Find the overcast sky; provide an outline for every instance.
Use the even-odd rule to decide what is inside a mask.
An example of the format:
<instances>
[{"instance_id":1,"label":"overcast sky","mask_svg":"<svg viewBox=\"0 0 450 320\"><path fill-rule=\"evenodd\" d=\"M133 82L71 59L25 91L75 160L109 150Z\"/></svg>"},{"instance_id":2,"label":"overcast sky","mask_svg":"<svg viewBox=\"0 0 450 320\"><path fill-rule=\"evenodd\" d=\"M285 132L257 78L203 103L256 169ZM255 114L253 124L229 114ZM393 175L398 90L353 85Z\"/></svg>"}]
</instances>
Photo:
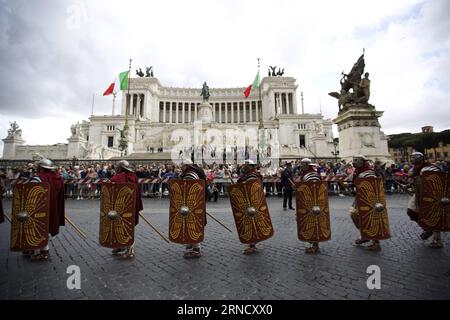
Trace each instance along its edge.
<instances>
[{"instance_id":1,"label":"overcast sky","mask_svg":"<svg viewBox=\"0 0 450 320\"><path fill-rule=\"evenodd\" d=\"M338 112L337 100L327 95L332 91L338 91L341 71L348 73L365 47L366 71L370 72L371 86L371 103L385 112L381 120L384 133L418 132L421 126L432 125L439 131L450 127L450 1L446 0L370 0L321 1L239 0L146 1L56 0L0 0L0 138L6 137L10 121L18 121L27 144L42 144L67 143L71 124L87 119L91 113L92 95L95 94L94 113L103 115L111 113L111 96L103 98L102 93L121 71L127 70L129 57L133 59L133 69L153 65L155 75L164 86L200 87L205 80L210 87L243 87L251 84L257 71L257 57L261 58L261 74L266 77L269 64L285 68L285 75L296 78L299 86L297 100L304 91L306 113L319 113L320 109L326 118L334 118ZM0 142L0 155L4 147Z\"/></svg>"}]
</instances>

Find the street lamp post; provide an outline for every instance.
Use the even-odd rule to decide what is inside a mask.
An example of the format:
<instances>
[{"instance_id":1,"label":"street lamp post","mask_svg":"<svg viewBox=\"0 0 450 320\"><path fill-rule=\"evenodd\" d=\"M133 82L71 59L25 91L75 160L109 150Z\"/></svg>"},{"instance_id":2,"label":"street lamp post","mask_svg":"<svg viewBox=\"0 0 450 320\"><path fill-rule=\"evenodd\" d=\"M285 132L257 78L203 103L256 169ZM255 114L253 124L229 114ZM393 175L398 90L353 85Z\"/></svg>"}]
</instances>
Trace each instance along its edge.
<instances>
[{"instance_id":1,"label":"street lamp post","mask_svg":"<svg viewBox=\"0 0 450 320\"><path fill-rule=\"evenodd\" d=\"M333 141L334 151L335 152L331 151L331 154L335 157L335 161L337 164L337 159L339 154L339 150L337 150L338 142L335 138Z\"/></svg>"}]
</instances>

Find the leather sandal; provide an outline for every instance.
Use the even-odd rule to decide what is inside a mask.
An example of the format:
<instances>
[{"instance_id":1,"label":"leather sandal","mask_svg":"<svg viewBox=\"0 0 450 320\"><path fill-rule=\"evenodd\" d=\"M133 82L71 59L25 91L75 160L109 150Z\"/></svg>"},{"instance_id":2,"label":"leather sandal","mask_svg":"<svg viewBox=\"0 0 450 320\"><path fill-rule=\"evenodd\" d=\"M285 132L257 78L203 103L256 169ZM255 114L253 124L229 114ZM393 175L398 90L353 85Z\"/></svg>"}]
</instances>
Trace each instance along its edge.
<instances>
[{"instance_id":1,"label":"leather sandal","mask_svg":"<svg viewBox=\"0 0 450 320\"><path fill-rule=\"evenodd\" d=\"M316 254L320 253L320 249L318 245L313 245L310 247L305 249L305 253L310 254Z\"/></svg>"},{"instance_id":2,"label":"leather sandal","mask_svg":"<svg viewBox=\"0 0 450 320\"><path fill-rule=\"evenodd\" d=\"M120 258L123 260L128 260L133 259L135 255L134 253L134 249L132 248L128 248L124 254L122 254Z\"/></svg>"},{"instance_id":3,"label":"leather sandal","mask_svg":"<svg viewBox=\"0 0 450 320\"><path fill-rule=\"evenodd\" d=\"M381 246L379 242L373 242L369 247L368 245L367 250L372 251L377 251L381 250Z\"/></svg>"},{"instance_id":4,"label":"leather sandal","mask_svg":"<svg viewBox=\"0 0 450 320\"><path fill-rule=\"evenodd\" d=\"M430 243L430 247L433 248L443 248L443 244L441 240L434 240Z\"/></svg>"},{"instance_id":5,"label":"leather sandal","mask_svg":"<svg viewBox=\"0 0 450 320\"><path fill-rule=\"evenodd\" d=\"M126 250L126 248L117 248L112 250L112 255L117 256L119 256L123 254Z\"/></svg>"},{"instance_id":6,"label":"leather sandal","mask_svg":"<svg viewBox=\"0 0 450 320\"><path fill-rule=\"evenodd\" d=\"M356 245L359 245L369 242L370 240L357 239L355 242Z\"/></svg>"},{"instance_id":7,"label":"leather sandal","mask_svg":"<svg viewBox=\"0 0 450 320\"><path fill-rule=\"evenodd\" d=\"M49 251L47 250L41 250L40 253L36 254L32 256L31 255L31 260L34 261L45 261L49 259Z\"/></svg>"},{"instance_id":8,"label":"leather sandal","mask_svg":"<svg viewBox=\"0 0 450 320\"><path fill-rule=\"evenodd\" d=\"M184 258L189 259L197 258L201 257L201 254L200 249L197 249L196 251L195 247L193 250L186 252L185 251Z\"/></svg>"},{"instance_id":9,"label":"leather sandal","mask_svg":"<svg viewBox=\"0 0 450 320\"><path fill-rule=\"evenodd\" d=\"M433 232L431 231L424 231L420 236L420 237L422 240L426 240L432 236L433 234Z\"/></svg>"},{"instance_id":10,"label":"leather sandal","mask_svg":"<svg viewBox=\"0 0 450 320\"><path fill-rule=\"evenodd\" d=\"M249 255L253 254L257 252L257 250L256 246L250 246L246 248L243 252L243 254L248 255Z\"/></svg>"}]
</instances>

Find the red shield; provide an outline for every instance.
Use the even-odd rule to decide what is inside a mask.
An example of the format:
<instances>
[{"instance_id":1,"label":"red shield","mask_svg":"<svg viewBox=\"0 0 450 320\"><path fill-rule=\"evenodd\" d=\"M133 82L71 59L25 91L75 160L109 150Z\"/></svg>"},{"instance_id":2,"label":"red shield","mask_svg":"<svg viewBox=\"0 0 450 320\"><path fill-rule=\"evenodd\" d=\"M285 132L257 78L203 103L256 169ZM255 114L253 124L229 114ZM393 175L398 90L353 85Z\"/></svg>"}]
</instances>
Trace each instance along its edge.
<instances>
[{"instance_id":1,"label":"red shield","mask_svg":"<svg viewBox=\"0 0 450 320\"><path fill-rule=\"evenodd\" d=\"M359 223L359 227L361 234L361 239L370 240L381 240L390 238L389 223L384 191L384 184L382 178L379 177L373 178L357 178L355 183L356 187L356 200L357 214L355 218Z\"/></svg>"},{"instance_id":2,"label":"red shield","mask_svg":"<svg viewBox=\"0 0 450 320\"><path fill-rule=\"evenodd\" d=\"M17 184L14 188L12 206L11 241L10 251L23 251L34 250L43 248L48 244L49 222L50 198L50 185L47 183L28 183L24 184Z\"/></svg>"},{"instance_id":3,"label":"red shield","mask_svg":"<svg viewBox=\"0 0 450 320\"><path fill-rule=\"evenodd\" d=\"M297 233L299 240L310 242L321 242L330 240L331 236L329 209L327 183L326 181L314 181L295 183L296 199L297 225Z\"/></svg>"},{"instance_id":4,"label":"red shield","mask_svg":"<svg viewBox=\"0 0 450 320\"><path fill-rule=\"evenodd\" d=\"M432 172L424 172L422 176L422 184L419 202L419 218L418 222L420 226L426 230L441 231L450 231L450 173L446 172Z\"/></svg>"},{"instance_id":5,"label":"red shield","mask_svg":"<svg viewBox=\"0 0 450 320\"><path fill-rule=\"evenodd\" d=\"M263 191L263 186L260 179L252 179L241 183L233 184L229 186L229 193L231 205L239 239L243 243L248 244L263 241L271 237L274 233L266 200Z\"/></svg>"},{"instance_id":6,"label":"red shield","mask_svg":"<svg viewBox=\"0 0 450 320\"><path fill-rule=\"evenodd\" d=\"M100 224L99 237L100 245L109 248L121 248L131 246L134 241L135 217L136 193L134 183L103 183L100 208Z\"/></svg>"},{"instance_id":7,"label":"red shield","mask_svg":"<svg viewBox=\"0 0 450 320\"><path fill-rule=\"evenodd\" d=\"M204 238L204 230L206 213L205 192L205 180L200 180L169 179L170 193L169 224L169 240L176 243L185 244L192 244L202 242Z\"/></svg>"}]
</instances>

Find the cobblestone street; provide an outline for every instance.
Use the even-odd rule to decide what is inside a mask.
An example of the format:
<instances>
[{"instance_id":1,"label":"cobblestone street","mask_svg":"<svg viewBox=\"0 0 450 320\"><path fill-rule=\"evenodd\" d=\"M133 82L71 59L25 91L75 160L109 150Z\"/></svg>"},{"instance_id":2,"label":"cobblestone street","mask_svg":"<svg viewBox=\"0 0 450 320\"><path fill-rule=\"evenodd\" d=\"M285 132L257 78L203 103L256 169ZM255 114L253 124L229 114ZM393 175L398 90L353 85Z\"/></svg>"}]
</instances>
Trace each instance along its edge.
<instances>
[{"instance_id":1,"label":"cobblestone street","mask_svg":"<svg viewBox=\"0 0 450 320\"><path fill-rule=\"evenodd\" d=\"M183 259L183 246L165 242L141 220L136 231L136 258L131 261L121 261L111 255L111 250L98 246L99 200L66 200L66 213L89 236L86 241L79 237L69 225L61 229L60 235L50 240L50 260L45 262L33 262L16 252L9 252L10 223L6 222L0 226L0 299L276 299L450 299L450 241L448 235L444 235L445 249L431 249L419 239L420 228L406 216L406 208L409 197L405 195L388 195L387 199L392 238L382 242L382 252L371 252L352 244L359 235L348 214L348 208L354 199L350 197L330 197L332 239L321 245L322 254L309 256L303 252L308 244L298 241L294 211L282 211L281 198L269 197L268 201L275 233L272 238L259 244L257 254L250 256L243 255L242 250L246 247L238 240L228 198L219 198L218 203L207 203L207 210L227 225L234 233L229 232L211 219L208 219L202 257L194 260ZM144 215L161 231L167 236L168 222L168 199L144 199ZM66 272L69 265L78 265L81 271L81 290L69 290L65 284L69 276ZM381 289L369 290L366 284L369 274L365 272L370 264L381 267ZM11 203L8 199L4 204L6 213L10 215Z\"/></svg>"}]
</instances>

